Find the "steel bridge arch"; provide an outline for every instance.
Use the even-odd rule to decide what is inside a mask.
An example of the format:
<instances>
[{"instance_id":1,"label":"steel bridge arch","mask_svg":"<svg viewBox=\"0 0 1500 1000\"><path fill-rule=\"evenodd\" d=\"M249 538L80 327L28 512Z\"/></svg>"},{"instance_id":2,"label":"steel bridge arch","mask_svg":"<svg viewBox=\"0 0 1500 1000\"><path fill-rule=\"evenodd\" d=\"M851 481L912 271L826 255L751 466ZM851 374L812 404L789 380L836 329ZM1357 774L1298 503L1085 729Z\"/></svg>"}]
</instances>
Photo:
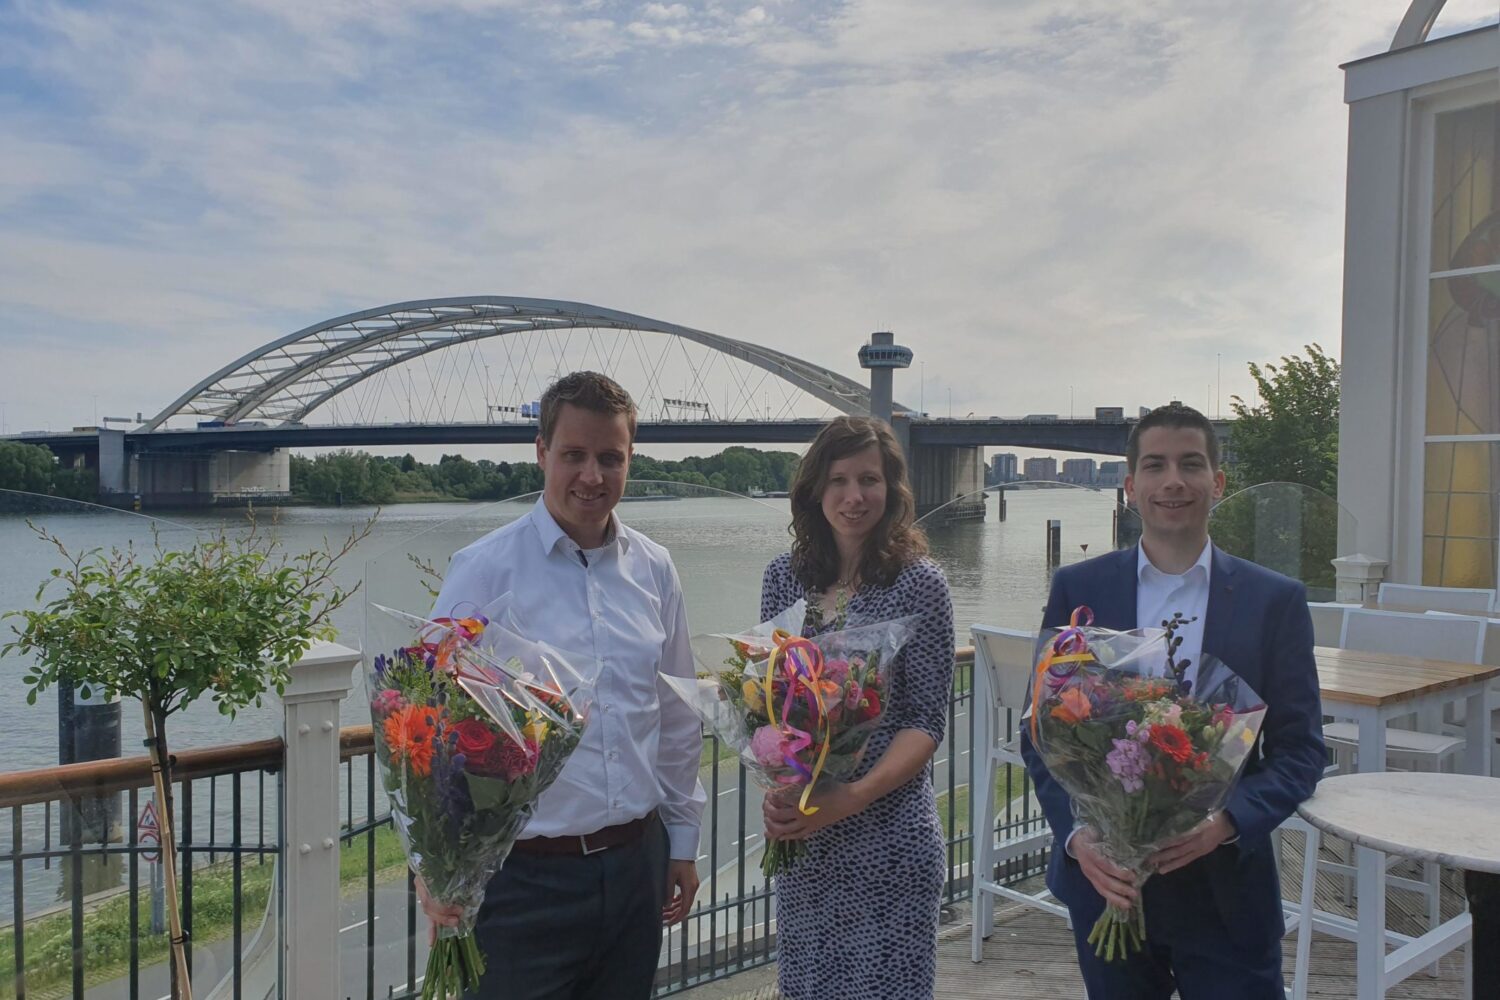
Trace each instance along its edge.
<instances>
[{"instance_id":1,"label":"steel bridge arch","mask_svg":"<svg viewBox=\"0 0 1500 1000\"><path fill-rule=\"evenodd\" d=\"M371 376L435 351L477 340L518 332L578 329L609 329L660 333L689 340L766 370L845 414L869 413L869 388L832 371L769 348L638 315L577 302L498 296L478 296L408 301L344 315L289 334L239 358L202 380L137 429L152 432L173 416L194 415L234 422L254 418L298 423L324 403Z\"/></svg>"}]
</instances>

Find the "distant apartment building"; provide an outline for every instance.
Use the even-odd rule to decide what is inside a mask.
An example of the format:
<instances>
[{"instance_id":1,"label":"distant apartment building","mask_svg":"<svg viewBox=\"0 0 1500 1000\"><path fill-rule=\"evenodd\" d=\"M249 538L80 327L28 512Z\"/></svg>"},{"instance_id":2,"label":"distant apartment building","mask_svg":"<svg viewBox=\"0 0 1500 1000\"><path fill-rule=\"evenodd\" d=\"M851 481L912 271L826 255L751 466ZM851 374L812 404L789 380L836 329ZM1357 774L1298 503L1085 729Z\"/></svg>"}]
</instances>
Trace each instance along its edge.
<instances>
[{"instance_id":1,"label":"distant apartment building","mask_svg":"<svg viewBox=\"0 0 1500 1000\"><path fill-rule=\"evenodd\" d=\"M1050 456L1027 458L1024 463L1024 478L1029 481L1045 481L1050 482L1057 481L1058 472L1056 459Z\"/></svg>"},{"instance_id":2,"label":"distant apartment building","mask_svg":"<svg viewBox=\"0 0 1500 1000\"><path fill-rule=\"evenodd\" d=\"M1082 486L1090 486L1094 485L1097 464L1094 459L1086 458L1064 460L1060 480L1065 483Z\"/></svg>"},{"instance_id":3,"label":"distant apartment building","mask_svg":"<svg viewBox=\"0 0 1500 1000\"><path fill-rule=\"evenodd\" d=\"M1116 488L1123 487L1125 478L1127 474L1127 463L1123 461L1107 461L1099 464L1095 485L1104 488Z\"/></svg>"},{"instance_id":4,"label":"distant apartment building","mask_svg":"<svg viewBox=\"0 0 1500 1000\"><path fill-rule=\"evenodd\" d=\"M990 466L990 484L1000 484L1014 481L1019 478L1018 467L1018 456L1013 453L1000 453L992 456Z\"/></svg>"}]
</instances>

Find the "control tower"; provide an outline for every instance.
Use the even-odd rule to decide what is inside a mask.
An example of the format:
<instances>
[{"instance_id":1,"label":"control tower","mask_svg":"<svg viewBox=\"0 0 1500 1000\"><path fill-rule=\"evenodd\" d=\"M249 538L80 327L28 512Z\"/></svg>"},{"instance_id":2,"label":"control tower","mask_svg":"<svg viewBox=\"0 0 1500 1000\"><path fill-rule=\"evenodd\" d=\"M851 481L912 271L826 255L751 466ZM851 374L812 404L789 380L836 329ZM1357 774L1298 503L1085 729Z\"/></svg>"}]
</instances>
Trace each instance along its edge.
<instances>
[{"instance_id":1,"label":"control tower","mask_svg":"<svg viewBox=\"0 0 1500 1000\"><path fill-rule=\"evenodd\" d=\"M893 370L909 368L913 357L912 350L894 343L894 333L887 331L871 333L870 343L860 348L858 355L861 366L870 371L870 415L888 423L892 421Z\"/></svg>"}]
</instances>

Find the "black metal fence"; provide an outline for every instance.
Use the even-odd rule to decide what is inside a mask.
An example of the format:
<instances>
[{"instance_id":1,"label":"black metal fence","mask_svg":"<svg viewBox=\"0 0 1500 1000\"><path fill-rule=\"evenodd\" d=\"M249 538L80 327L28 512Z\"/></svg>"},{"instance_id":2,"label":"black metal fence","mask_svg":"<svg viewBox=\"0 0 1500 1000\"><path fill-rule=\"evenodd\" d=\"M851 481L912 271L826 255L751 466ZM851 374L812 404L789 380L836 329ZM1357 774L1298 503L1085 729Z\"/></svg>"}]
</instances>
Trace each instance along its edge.
<instances>
[{"instance_id":1,"label":"black metal fence","mask_svg":"<svg viewBox=\"0 0 1500 1000\"><path fill-rule=\"evenodd\" d=\"M142 820L152 796L150 762L137 757L0 775L0 809L9 811L8 836L0 853L0 895L10 903L0 951L0 998L61 995L154 1000L173 991L176 975L169 956L157 841ZM249 961L259 961L259 981L277 989L276 859L280 845L281 740L177 754L174 814L178 834L182 927L190 943L189 969L202 994L219 984L233 997L244 997Z\"/></svg>"},{"instance_id":2,"label":"black metal fence","mask_svg":"<svg viewBox=\"0 0 1500 1000\"><path fill-rule=\"evenodd\" d=\"M151 796L149 764L138 758L0 775L0 808L10 812L8 849L0 854L0 894L10 901L10 923L0 935L0 998L62 995L153 1000L171 993L174 979L164 928L152 921L153 848L138 821ZM198 994L219 983L235 998L279 994L279 930L275 861L281 839L281 740L178 754L175 808L181 855L181 902ZM344 996L372 1000L414 996L420 989L427 952L427 931L379 783L369 727L352 727L342 733L341 976ZM761 873L760 794L741 763L711 736L703 780L708 795L700 870L703 874L698 906L665 940L656 993L665 997L775 960L774 894ZM972 652L960 651L949 708L948 738L933 760L933 778L947 843L946 920L969 895L972 854L967 800L972 774ZM999 829L1024 820L1025 776L1005 775ZM1005 874L1016 879L1037 871L1041 857L1014 864Z\"/></svg>"},{"instance_id":3,"label":"black metal fence","mask_svg":"<svg viewBox=\"0 0 1500 1000\"><path fill-rule=\"evenodd\" d=\"M668 996L698 985L771 963L775 956L774 893L760 873L760 796L741 763L710 734L703 780L708 797L699 867L703 876L698 903L685 922L667 934L657 981L657 996ZM409 876L398 866L384 866L379 858L389 857L390 817L380 796L368 728L345 730L345 854L359 858L368 876L355 902L363 951L357 970L345 963L344 993L351 998L407 998L419 991L426 954L426 925L417 910ZM934 784L947 843L947 877L944 889L945 919L956 918L956 905L970 897L972 846L969 827L968 792L973 766L971 717L973 654L968 649L959 651L948 715L948 738L933 759ZM1006 774L999 801L1005 803L995 826L1002 830L1024 820L1026 779ZM1038 872L1044 858L1013 862L1006 875L1019 879Z\"/></svg>"}]
</instances>

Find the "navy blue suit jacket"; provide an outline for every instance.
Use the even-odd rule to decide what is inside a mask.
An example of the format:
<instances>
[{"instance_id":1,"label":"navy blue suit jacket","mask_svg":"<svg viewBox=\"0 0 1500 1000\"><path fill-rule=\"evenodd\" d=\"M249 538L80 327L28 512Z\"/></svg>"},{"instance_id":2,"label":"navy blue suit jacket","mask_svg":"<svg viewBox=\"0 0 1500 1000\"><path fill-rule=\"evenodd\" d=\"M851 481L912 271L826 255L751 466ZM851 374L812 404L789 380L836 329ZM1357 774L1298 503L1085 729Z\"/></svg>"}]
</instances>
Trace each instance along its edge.
<instances>
[{"instance_id":1,"label":"navy blue suit jacket","mask_svg":"<svg viewBox=\"0 0 1500 1000\"><path fill-rule=\"evenodd\" d=\"M1148 916L1165 925L1169 934L1204 935L1229 930L1230 939L1257 949L1284 933L1279 883L1271 847L1271 834L1313 791L1326 763L1311 619L1303 584L1214 548L1202 648L1234 671L1267 703L1261 738L1225 808L1240 838L1172 874L1151 876L1143 890ZM1096 626L1120 630L1160 623L1137 623L1138 548L1132 547L1060 569L1055 573L1042 627L1065 627L1074 608L1083 605L1093 610ZM1077 864L1062 848L1075 825L1071 801L1066 791L1050 777L1023 730L1022 750L1039 800L1056 837L1047 884L1057 898L1084 914L1100 912L1104 904Z\"/></svg>"}]
</instances>

